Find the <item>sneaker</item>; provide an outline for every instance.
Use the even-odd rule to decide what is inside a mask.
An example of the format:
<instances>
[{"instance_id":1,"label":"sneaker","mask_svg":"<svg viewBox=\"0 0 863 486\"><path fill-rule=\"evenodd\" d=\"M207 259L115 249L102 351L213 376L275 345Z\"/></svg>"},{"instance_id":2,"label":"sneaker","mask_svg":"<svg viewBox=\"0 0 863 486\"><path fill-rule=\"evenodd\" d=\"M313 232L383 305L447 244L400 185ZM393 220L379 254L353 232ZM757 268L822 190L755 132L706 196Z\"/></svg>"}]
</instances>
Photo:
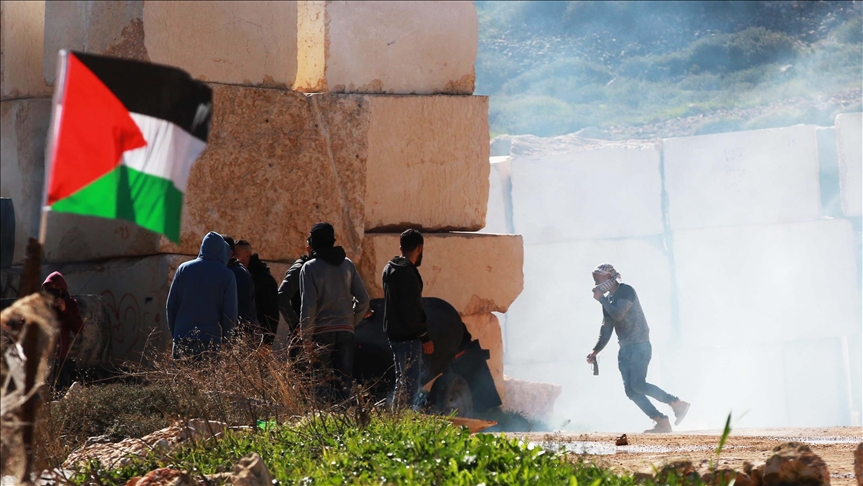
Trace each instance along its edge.
<instances>
[{"instance_id":1,"label":"sneaker","mask_svg":"<svg viewBox=\"0 0 863 486\"><path fill-rule=\"evenodd\" d=\"M685 417L690 407L690 403L677 399L669 404L672 409L675 416L675 425L679 425Z\"/></svg>"},{"instance_id":2,"label":"sneaker","mask_svg":"<svg viewBox=\"0 0 863 486\"><path fill-rule=\"evenodd\" d=\"M663 417L655 419L656 424L654 428L645 430L645 433L668 433L672 432L672 428L668 417Z\"/></svg>"}]
</instances>

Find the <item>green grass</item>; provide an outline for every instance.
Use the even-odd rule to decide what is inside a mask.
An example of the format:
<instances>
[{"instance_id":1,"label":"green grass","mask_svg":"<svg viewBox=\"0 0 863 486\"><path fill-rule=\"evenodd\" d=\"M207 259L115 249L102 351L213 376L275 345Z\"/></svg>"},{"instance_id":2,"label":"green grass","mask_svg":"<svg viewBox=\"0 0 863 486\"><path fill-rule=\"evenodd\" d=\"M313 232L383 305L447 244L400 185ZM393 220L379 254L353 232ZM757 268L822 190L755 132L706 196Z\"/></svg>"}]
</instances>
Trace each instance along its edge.
<instances>
[{"instance_id":1,"label":"green grass","mask_svg":"<svg viewBox=\"0 0 863 486\"><path fill-rule=\"evenodd\" d=\"M218 440L198 443L178 450L169 457L155 458L113 472L98 471L98 465L90 465L88 474L81 473L75 479L79 482L97 477L104 484L123 484L128 479L158 467L171 465L198 475L229 471L238 459L251 452L259 453L275 478L282 484L404 484L493 485L532 484L593 485L635 485L632 477L618 475L567 456L538 448L530 448L522 442L502 435L486 434L471 435L467 430L451 426L446 420L407 413L401 416L383 415L374 417L365 428L353 425L336 416L328 416L277 427L267 431L253 431L229 434Z\"/></svg>"}]
</instances>

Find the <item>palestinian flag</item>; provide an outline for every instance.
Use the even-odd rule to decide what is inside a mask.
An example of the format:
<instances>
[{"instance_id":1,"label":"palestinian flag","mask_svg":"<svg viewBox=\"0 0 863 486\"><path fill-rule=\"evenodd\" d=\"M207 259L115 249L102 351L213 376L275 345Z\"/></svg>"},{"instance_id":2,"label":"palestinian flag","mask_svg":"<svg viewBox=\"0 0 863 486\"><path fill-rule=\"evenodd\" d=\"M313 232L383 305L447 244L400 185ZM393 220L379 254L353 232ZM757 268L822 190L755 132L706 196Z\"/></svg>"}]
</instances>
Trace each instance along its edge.
<instances>
[{"instance_id":1,"label":"palestinian flag","mask_svg":"<svg viewBox=\"0 0 863 486\"><path fill-rule=\"evenodd\" d=\"M212 90L203 83L193 80L188 73L173 67L61 50L49 143L45 203L52 211L127 220L164 235L174 242L179 242L181 209L191 167L206 145L211 117Z\"/></svg>"}]
</instances>

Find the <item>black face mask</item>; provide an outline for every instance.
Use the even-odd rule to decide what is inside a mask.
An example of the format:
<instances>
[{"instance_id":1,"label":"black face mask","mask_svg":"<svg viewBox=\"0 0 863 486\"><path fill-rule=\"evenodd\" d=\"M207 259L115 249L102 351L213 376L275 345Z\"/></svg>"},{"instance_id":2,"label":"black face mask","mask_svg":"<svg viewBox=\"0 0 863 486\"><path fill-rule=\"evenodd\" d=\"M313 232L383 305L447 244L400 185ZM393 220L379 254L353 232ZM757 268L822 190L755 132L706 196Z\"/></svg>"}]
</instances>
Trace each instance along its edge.
<instances>
[{"instance_id":1,"label":"black face mask","mask_svg":"<svg viewBox=\"0 0 863 486\"><path fill-rule=\"evenodd\" d=\"M422 262L423 257L423 253L420 253L417 257L416 264L415 262L415 267L420 267Z\"/></svg>"},{"instance_id":2,"label":"black face mask","mask_svg":"<svg viewBox=\"0 0 863 486\"><path fill-rule=\"evenodd\" d=\"M63 292L61 289L55 288L47 288L49 289L45 289L45 292L51 296L55 298L62 298L63 296Z\"/></svg>"}]
</instances>

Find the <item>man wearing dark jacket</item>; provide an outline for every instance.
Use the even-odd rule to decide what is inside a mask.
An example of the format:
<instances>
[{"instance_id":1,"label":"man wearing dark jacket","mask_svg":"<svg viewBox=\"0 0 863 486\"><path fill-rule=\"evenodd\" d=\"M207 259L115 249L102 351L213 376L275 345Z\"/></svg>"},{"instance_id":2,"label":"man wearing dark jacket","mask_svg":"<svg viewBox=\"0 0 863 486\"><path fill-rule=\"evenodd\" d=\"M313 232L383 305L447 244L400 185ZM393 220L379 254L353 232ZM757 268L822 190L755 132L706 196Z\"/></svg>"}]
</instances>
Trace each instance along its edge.
<instances>
[{"instance_id":1,"label":"man wearing dark jacket","mask_svg":"<svg viewBox=\"0 0 863 486\"><path fill-rule=\"evenodd\" d=\"M74 364L67 358L73 341L72 334L79 334L83 328L83 322L77 301L69 294L67 282L61 273L55 271L46 278L41 287L42 291L52 296L51 305L59 324L59 334L54 359L54 365L51 383L59 390L68 387L71 383L74 372Z\"/></svg>"},{"instance_id":2,"label":"man wearing dark jacket","mask_svg":"<svg viewBox=\"0 0 863 486\"><path fill-rule=\"evenodd\" d=\"M287 271L278 289L279 301L279 309L287 324L290 332L294 333L298 327L300 320L301 303L300 284L300 271L305 263L310 260L311 247L306 246L306 254L297 259Z\"/></svg>"},{"instance_id":3,"label":"man wearing dark jacket","mask_svg":"<svg viewBox=\"0 0 863 486\"><path fill-rule=\"evenodd\" d=\"M426 316L423 308L422 297L423 281L417 268L422 264L424 239L419 230L409 229L400 234L400 255L393 258L385 267L382 274L385 304L384 309L384 329L388 336L394 356L396 378L393 394L393 406L398 407L405 403L415 407L419 384L421 353L430 354L435 350L427 331Z\"/></svg>"},{"instance_id":4,"label":"man wearing dark jacket","mask_svg":"<svg viewBox=\"0 0 863 486\"><path fill-rule=\"evenodd\" d=\"M260 330L263 334L263 344L271 345L276 335L279 318L278 288L267 264L261 261L257 253L253 253L250 243L245 240L241 240L236 243L236 255L240 263L248 269L253 281L255 310Z\"/></svg>"},{"instance_id":5,"label":"man wearing dark jacket","mask_svg":"<svg viewBox=\"0 0 863 486\"><path fill-rule=\"evenodd\" d=\"M236 258L237 252L235 241L232 237L223 235L225 242L229 245L230 251L230 258L227 264L227 268L233 272L235 277L237 290L238 320L238 326L240 331L250 336L257 327L258 323L255 301L254 302L255 289L252 277L247 268Z\"/></svg>"},{"instance_id":6,"label":"man wearing dark jacket","mask_svg":"<svg viewBox=\"0 0 863 486\"><path fill-rule=\"evenodd\" d=\"M173 339L173 355L175 359L184 356L201 357L204 353L218 350L223 340L229 335L237 321L237 299L236 280L233 272L226 267L230 254L230 248L221 235L211 231L203 239L198 257L191 261L181 264L177 270L169 291L166 308L166 320Z\"/></svg>"},{"instance_id":7,"label":"man wearing dark jacket","mask_svg":"<svg viewBox=\"0 0 863 486\"><path fill-rule=\"evenodd\" d=\"M670 406L676 417L675 425L679 424L688 412L690 404L666 392L655 385L646 382L648 367L652 354L652 349L649 339L649 330L645 316L634 288L626 284L618 282L620 275L611 264L601 264L592 273L596 285L593 289L594 298L601 304L603 312L603 322L597 343L587 358L588 363L595 363L597 354L602 351L610 339L613 331L617 334L619 341L618 365L623 379L625 394L647 415L656 423L655 427L644 432L649 433L667 433L673 431L668 417L658 411L647 397L651 397Z\"/></svg>"},{"instance_id":8,"label":"man wearing dark jacket","mask_svg":"<svg viewBox=\"0 0 863 486\"><path fill-rule=\"evenodd\" d=\"M334 228L328 223L317 223L312 227L308 242L311 249L311 259L303 265L300 274L301 309L300 316L300 333L304 340L309 337L321 349L316 364L333 378L331 388L335 399L340 402L349 398L351 389L354 353L354 328L364 316L369 306L369 297L354 265L347 257L342 246L335 247Z\"/></svg>"}]
</instances>

